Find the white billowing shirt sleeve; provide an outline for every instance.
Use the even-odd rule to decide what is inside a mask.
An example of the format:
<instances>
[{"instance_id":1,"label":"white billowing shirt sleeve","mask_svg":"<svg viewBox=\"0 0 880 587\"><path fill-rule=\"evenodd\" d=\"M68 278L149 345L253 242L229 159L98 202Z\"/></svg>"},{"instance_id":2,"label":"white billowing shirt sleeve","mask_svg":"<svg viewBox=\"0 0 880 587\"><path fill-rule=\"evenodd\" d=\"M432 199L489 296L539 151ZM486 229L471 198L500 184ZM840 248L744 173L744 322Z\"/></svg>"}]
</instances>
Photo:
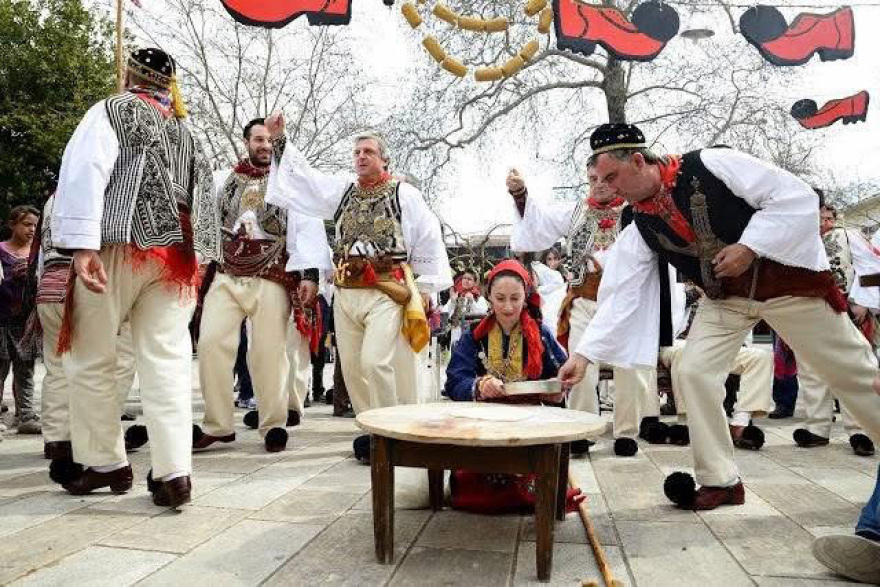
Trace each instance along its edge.
<instances>
[{"instance_id":1,"label":"white billowing shirt sleeve","mask_svg":"<svg viewBox=\"0 0 880 587\"><path fill-rule=\"evenodd\" d=\"M419 191L413 186L407 183L400 183L398 192L401 211L401 224L409 262L414 273L418 276L416 280L419 290L424 293L432 293L444 290L452 286L453 282L450 266L439 220L428 207Z\"/></svg>"},{"instance_id":2,"label":"white billowing shirt sleeve","mask_svg":"<svg viewBox=\"0 0 880 587\"><path fill-rule=\"evenodd\" d=\"M790 173L747 154L730 149L705 149L700 152L702 161L709 171L728 186L732 192L757 210L750 220L739 241L760 256L788 265L818 271L830 269L819 231L818 197L810 186Z\"/></svg>"},{"instance_id":3,"label":"white billowing shirt sleeve","mask_svg":"<svg viewBox=\"0 0 880 587\"><path fill-rule=\"evenodd\" d=\"M855 274L849 294L849 298L857 304L866 307L875 311L880 310L880 287L862 287L859 280L862 275L880 274L880 250L872 245L859 231L847 229L847 235L851 252L853 268Z\"/></svg>"},{"instance_id":4,"label":"white billowing shirt sleeve","mask_svg":"<svg viewBox=\"0 0 880 587\"><path fill-rule=\"evenodd\" d=\"M523 217L520 216L514 205L514 214L515 218L511 238L511 249L515 252L537 252L551 248L558 240L567 235L577 203L552 204L540 203L530 193L527 198Z\"/></svg>"},{"instance_id":5,"label":"white billowing shirt sleeve","mask_svg":"<svg viewBox=\"0 0 880 587\"><path fill-rule=\"evenodd\" d=\"M608 252L598 294L598 309L574 351L593 362L602 362L623 368L656 368L659 347L660 280L657 256L645 243L635 224L630 224L620 234Z\"/></svg>"},{"instance_id":6,"label":"white billowing shirt sleeve","mask_svg":"<svg viewBox=\"0 0 880 587\"><path fill-rule=\"evenodd\" d=\"M101 246L101 221L103 213L105 193L119 153L119 143L115 132L112 127L103 100L90 109L75 130L64 151L51 221L52 244L57 248L99 250Z\"/></svg>"},{"instance_id":7,"label":"white billowing shirt sleeve","mask_svg":"<svg viewBox=\"0 0 880 587\"><path fill-rule=\"evenodd\" d=\"M677 271L669 264L670 276L670 288L672 335L673 339L677 338L687 327L690 314L689 308L686 305L687 297L685 284L677 282Z\"/></svg>"},{"instance_id":8,"label":"white billowing shirt sleeve","mask_svg":"<svg viewBox=\"0 0 880 587\"><path fill-rule=\"evenodd\" d=\"M356 178L352 175L343 174L337 175L330 175L313 168L302 152L288 141L279 164L273 156L266 192L266 202L290 210L294 213L324 219L332 219L347 188Z\"/></svg>"},{"instance_id":9,"label":"white billowing shirt sleeve","mask_svg":"<svg viewBox=\"0 0 880 587\"><path fill-rule=\"evenodd\" d=\"M287 251L289 256L286 266L288 272L317 268L322 275L327 275L333 268L331 253L327 240L323 221L318 218L295 214L291 212L288 216L287 229Z\"/></svg>"}]
</instances>

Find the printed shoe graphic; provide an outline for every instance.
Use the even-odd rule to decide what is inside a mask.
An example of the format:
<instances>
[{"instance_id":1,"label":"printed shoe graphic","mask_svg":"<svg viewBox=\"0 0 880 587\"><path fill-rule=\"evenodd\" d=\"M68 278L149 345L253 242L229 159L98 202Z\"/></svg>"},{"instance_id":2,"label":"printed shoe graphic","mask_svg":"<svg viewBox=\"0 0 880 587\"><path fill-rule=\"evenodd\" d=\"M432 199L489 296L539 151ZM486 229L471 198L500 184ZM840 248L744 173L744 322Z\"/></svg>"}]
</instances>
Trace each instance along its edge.
<instances>
[{"instance_id":1,"label":"printed shoe graphic","mask_svg":"<svg viewBox=\"0 0 880 587\"><path fill-rule=\"evenodd\" d=\"M774 65L785 66L801 65L809 61L817 53L822 61L846 59L853 55L855 36L853 12L850 7L844 6L826 15L807 13L800 13L789 26L784 16L775 6L760 5L748 9L740 18L740 29L744 37L757 48L765 59Z\"/></svg>"},{"instance_id":2,"label":"printed shoe graphic","mask_svg":"<svg viewBox=\"0 0 880 587\"><path fill-rule=\"evenodd\" d=\"M351 0L221 0L222 4L235 20L243 24L271 28L281 28L300 16L305 15L310 25L348 25L351 18Z\"/></svg>"},{"instance_id":3,"label":"printed shoe graphic","mask_svg":"<svg viewBox=\"0 0 880 587\"><path fill-rule=\"evenodd\" d=\"M614 57L621 60L650 61L659 55L669 41L678 33L680 22L678 14L671 6L657 0L646 1L635 8L630 21L618 8L583 3L577 0L554 0L553 5L555 16L554 21L558 48L588 55L593 53L598 43Z\"/></svg>"},{"instance_id":4,"label":"printed shoe graphic","mask_svg":"<svg viewBox=\"0 0 880 587\"><path fill-rule=\"evenodd\" d=\"M842 119L844 125L866 120L870 96L867 91L862 91L852 96L829 101L819 110L815 101L811 99L803 99L796 102L791 109L791 114L804 128L814 129L827 127Z\"/></svg>"}]
</instances>

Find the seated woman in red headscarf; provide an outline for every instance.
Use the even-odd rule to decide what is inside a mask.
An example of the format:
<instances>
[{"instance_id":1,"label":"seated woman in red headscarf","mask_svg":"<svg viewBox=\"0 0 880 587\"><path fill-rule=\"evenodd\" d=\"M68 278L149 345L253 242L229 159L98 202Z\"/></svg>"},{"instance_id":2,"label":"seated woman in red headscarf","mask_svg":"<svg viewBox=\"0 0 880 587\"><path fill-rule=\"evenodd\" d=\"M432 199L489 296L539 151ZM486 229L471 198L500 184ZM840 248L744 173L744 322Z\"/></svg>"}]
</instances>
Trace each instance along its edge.
<instances>
[{"instance_id":1,"label":"seated woman in red headscarf","mask_svg":"<svg viewBox=\"0 0 880 587\"><path fill-rule=\"evenodd\" d=\"M486 401L508 403L544 404L558 406L564 405L564 394L506 396L504 382L550 379L556 376L559 368L566 361L566 354L548 329L541 324L540 298L534 291L528 271L516 260L500 262L489 274L486 284L491 312L473 330L464 332L455 348L447 369L445 395L456 401ZM459 470L451 473L452 507L480 513L501 513L533 509L535 501L534 475L485 474ZM570 494L568 505L575 507L580 498Z\"/></svg>"}]
</instances>

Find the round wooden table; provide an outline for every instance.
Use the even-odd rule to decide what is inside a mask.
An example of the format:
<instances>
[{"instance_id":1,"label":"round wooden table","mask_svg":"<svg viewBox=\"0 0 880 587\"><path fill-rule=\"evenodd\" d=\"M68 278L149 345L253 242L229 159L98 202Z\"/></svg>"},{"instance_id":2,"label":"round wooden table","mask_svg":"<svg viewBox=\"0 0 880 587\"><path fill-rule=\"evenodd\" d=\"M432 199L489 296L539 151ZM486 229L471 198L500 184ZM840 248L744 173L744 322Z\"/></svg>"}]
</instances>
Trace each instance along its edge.
<instances>
[{"instance_id":1,"label":"round wooden table","mask_svg":"<svg viewBox=\"0 0 880 587\"><path fill-rule=\"evenodd\" d=\"M444 471L458 469L487 473L527 474L532 472L537 476L535 517L537 570L539 580L550 580L555 519L563 520L565 513L570 442L597 436L605 430L605 423L596 415L580 411L549 407L476 402L446 402L406 405L370 410L357 415L357 425L371 435L371 466L375 545L377 560L382 563L391 563L393 559L394 497L394 466L428 468L430 503L434 511L442 510Z\"/></svg>"}]
</instances>

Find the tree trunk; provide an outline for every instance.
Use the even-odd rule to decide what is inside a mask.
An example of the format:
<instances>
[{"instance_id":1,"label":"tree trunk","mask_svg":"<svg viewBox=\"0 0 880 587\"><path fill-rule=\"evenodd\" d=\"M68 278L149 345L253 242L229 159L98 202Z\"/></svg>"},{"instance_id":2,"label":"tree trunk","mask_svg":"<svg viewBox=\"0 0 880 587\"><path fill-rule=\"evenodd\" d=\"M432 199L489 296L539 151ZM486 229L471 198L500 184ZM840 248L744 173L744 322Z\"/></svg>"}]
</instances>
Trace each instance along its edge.
<instances>
[{"instance_id":1,"label":"tree trunk","mask_svg":"<svg viewBox=\"0 0 880 587\"><path fill-rule=\"evenodd\" d=\"M626 93L625 71L619 60L609 58L607 69L602 88L606 99L609 123L626 123L626 117L625 109L627 91Z\"/></svg>"}]
</instances>

